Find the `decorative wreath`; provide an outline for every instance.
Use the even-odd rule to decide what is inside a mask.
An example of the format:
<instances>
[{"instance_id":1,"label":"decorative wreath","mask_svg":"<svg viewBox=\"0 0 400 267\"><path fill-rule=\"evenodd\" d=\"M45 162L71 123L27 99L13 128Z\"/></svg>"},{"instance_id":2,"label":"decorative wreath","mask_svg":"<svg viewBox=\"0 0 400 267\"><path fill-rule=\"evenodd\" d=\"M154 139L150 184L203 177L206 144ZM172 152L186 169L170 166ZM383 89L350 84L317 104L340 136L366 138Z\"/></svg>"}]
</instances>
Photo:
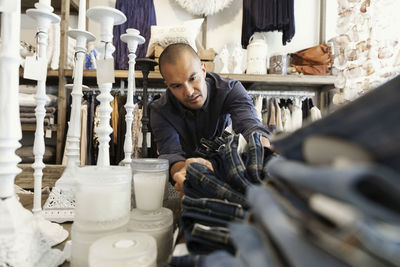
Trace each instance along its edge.
<instances>
[{"instance_id":1,"label":"decorative wreath","mask_svg":"<svg viewBox=\"0 0 400 267\"><path fill-rule=\"evenodd\" d=\"M227 7L231 4L233 0L176 0L176 1L181 7L185 9L190 13L194 15L206 15L204 16L212 15L218 12Z\"/></svg>"}]
</instances>

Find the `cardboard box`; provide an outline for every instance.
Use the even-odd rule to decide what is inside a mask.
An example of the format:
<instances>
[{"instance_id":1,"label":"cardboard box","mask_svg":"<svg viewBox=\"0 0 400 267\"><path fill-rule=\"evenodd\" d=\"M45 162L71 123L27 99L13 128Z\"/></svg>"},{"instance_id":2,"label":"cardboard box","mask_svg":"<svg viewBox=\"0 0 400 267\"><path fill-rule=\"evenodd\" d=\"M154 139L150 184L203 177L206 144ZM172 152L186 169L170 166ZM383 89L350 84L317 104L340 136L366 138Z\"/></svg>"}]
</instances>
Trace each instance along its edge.
<instances>
[{"instance_id":1,"label":"cardboard box","mask_svg":"<svg viewBox=\"0 0 400 267\"><path fill-rule=\"evenodd\" d=\"M213 61L216 55L216 53L214 49L212 48L208 48L210 49L199 49L197 53L200 59L203 60Z\"/></svg>"},{"instance_id":2,"label":"cardboard box","mask_svg":"<svg viewBox=\"0 0 400 267\"><path fill-rule=\"evenodd\" d=\"M158 45L155 46L155 50L154 54L155 58L159 58L164 49L162 46Z\"/></svg>"}]
</instances>

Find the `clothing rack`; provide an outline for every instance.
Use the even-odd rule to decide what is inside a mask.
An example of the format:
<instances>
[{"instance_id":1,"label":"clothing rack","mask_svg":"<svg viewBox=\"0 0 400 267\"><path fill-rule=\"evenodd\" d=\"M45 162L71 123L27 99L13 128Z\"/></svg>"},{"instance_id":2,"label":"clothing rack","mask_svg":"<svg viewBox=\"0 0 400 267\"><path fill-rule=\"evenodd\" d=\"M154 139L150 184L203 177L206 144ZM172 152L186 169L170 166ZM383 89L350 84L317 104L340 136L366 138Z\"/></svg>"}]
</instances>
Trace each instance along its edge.
<instances>
[{"instance_id":1,"label":"clothing rack","mask_svg":"<svg viewBox=\"0 0 400 267\"><path fill-rule=\"evenodd\" d=\"M166 88L147 88L147 92L150 94L161 94L165 92L166 90ZM127 92L127 88L113 88L112 87L111 92L119 92L124 91L122 92ZM99 89L98 88L92 89L94 88L82 88L82 91L85 92L90 92L99 91ZM137 88L134 93L137 94L143 94L143 89L141 88Z\"/></svg>"},{"instance_id":2,"label":"clothing rack","mask_svg":"<svg viewBox=\"0 0 400 267\"><path fill-rule=\"evenodd\" d=\"M304 98L313 97L315 96L315 92L305 91L263 91L249 90L251 91L247 91L249 95L254 96L259 96L276 97L289 98L296 97L300 97Z\"/></svg>"}]
</instances>

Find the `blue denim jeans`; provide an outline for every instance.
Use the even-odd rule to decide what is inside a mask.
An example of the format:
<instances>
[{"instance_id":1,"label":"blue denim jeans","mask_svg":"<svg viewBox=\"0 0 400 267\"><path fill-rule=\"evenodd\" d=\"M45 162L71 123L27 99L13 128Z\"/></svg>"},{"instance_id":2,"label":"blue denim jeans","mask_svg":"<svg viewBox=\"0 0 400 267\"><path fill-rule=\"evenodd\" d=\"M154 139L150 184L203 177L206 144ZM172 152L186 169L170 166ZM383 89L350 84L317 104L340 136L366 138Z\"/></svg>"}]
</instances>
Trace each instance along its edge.
<instances>
[{"instance_id":1,"label":"blue denim jeans","mask_svg":"<svg viewBox=\"0 0 400 267\"><path fill-rule=\"evenodd\" d=\"M230 221L239 220L243 220L247 214L247 211L244 210L242 206L238 204L217 199L203 198L197 198L197 199L186 196L183 196L182 201L182 207L184 211L191 211L195 212L209 216L213 216L221 219Z\"/></svg>"},{"instance_id":2,"label":"blue denim jeans","mask_svg":"<svg viewBox=\"0 0 400 267\"><path fill-rule=\"evenodd\" d=\"M211 216L209 216L190 211L183 211L181 215L181 223L185 237L185 241L188 249L191 253L198 254L207 254L217 250L226 250L233 254L235 251L229 236L229 231L227 227L229 221L224 220Z\"/></svg>"},{"instance_id":3,"label":"blue denim jeans","mask_svg":"<svg viewBox=\"0 0 400 267\"><path fill-rule=\"evenodd\" d=\"M341 261L330 254L320 249L308 240L304 233L302 233L284 212L280 205L269 189L258 186L251 186L248 191L248 199L254 215L254 219L259 223L274 242L278 250L280 255L284 255L285 259L288 263L289 266L301 266L314 267L327 266L331 267L348 266Z\"/></svg>"},{"instance_id":4,"label":"blue denim jeans","mask_svg":"<svg viewBox=\"0 0 400 267\"><path fill-rule=\"evenodd\" d=\"M187 178L184 183L184 193L190 197L197 198L203 197L208 198L225 199L232 202L242 205L243 207L247 207L246 199L243 195L233 189L232 189L230 185L218 179L209 168L204 165L197 163L190 163L187 168Z\"/></svg>"},{"instance_id":5,"label":"blue denim jeans","mask_svg":"<svg viewBox=\"0 0 400 267\"><path fill-rule=\"evenodd\" d=\"M284 138L272 142L276 151L287 158L301 161L305 161L303 150L303 145L306 139L311 136L318 135L334 137L340 138L358 145L370 152L374 156L374 160L379 163L400 172L400 89L400 75L393 79L337 110L324 118L309 125Z\"/></svg>"},{"instance_id":6,"label":"blue denim jeans","mask_svg":"<svg viewBox=\"0 0 400 267\"><path fill-rule=\"evenodd\" d=\"M217 251L209 255L193 255L193 254L177 257L173 257L170 262L168 266L171 267L229 267L248 267L239 260L228 253L224 251Z\"/></svg>"},{"instance_id":7,"label":"blue denim jeans","mask_svg":"<svg viewBox=\"0 0 400 267\"><path fill-rule=\"evenodd\" d=\"M339 169L331 167L311 167L299 162L287 160L280 158L273 158L267 164L268 171L272 179L281 180L294 186L316 192L350 203L367 215L392 223L400 224L400 183L400 175L385 167L372 164L359 164L346 168Z\"/></svg>"},{"instance_id":8,"label":"blue denim jeans","mask_svg":"<svg viewBox=\"0 0 400 267\"><path fill-rule=\"evenodd\" d=\"M237 250L239 257L246 266L276 266L273 259L272 253L272 249L267 243L264 234L253 226L243 223L230 223L229 228L234 245Z\"/></svg>"},{"instance_id":9,"label":"blue denim jeans","mask_svg":"<svg viewBox=\"0 0 400 267\"><path fill-rule=\"evenodd\" d=\"M239 192L245 194L247 187L251 185L250 181L246 178L246 167L244 162L241 156L238 151L239 135L233 135L229 137L223 152L224 156L225 176L221 178Z\"/></svg>"}]
</instances>

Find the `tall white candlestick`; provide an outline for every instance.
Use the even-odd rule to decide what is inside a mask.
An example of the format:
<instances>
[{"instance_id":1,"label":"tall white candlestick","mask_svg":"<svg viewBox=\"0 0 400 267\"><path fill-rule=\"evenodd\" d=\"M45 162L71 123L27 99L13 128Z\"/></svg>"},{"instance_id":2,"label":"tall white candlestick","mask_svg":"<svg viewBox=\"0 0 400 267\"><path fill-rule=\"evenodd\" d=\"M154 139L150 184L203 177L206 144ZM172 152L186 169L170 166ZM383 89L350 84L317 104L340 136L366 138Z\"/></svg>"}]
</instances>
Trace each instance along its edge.
<instances>
[{"instance_id":1,"label":"tall white candlestick","mask_svg":"<svg viewBox=\"0 0 400 267\"><path fill-rule=\"evenodd\" d=\"M51 0L39 0L39 3L42 4L46 5L51 6Z\"/></svg>"},{"instance_id":2,"label":"tall white candlestick","mask_svg":"<svg viewBox=\"0 0 400 267\"><path fill-rule=\"evenodd\" d=\"M19 53L20 39L20 8L21 1L16 1L15 5L16 9L12 11L5 11L1 13L1 36L3 41L0 47L0 166L0 266L26 266L27 264L31 266L58 266L63 256L60 250L52 250L47 239L43 237L37 223L34 215L23 207L17 198L14 189L14 183L15 177L20 171L16 164L21 160L14 152L20 145L18 141L22 136L19 114L18 94L19 82L19 73L20 57Z\"/></svg>"},{"instance_id":3,"label":"tall white candlestick","mask_svg":"<svg viewBox=\"0 0 400 267\"><path fill-rule=\"evenodd\" d=\"M125 105L126 113L126 132L125 136L124 149L125 157L123 162L126 166L130 165L131 161L132 147L132 126L134 105L133 101L133 97L135 89L135 61L136 55L135 53L138 45L144 43L145 39L141 36L139 31L135 29L127 29L127 33L122 35L121 36L121 40L127 43L129 52L128 56L129 58L129 65L128 86L128 90L127 101Z\"/></svg>"},{"instance_id":4,"label":"tall white candlestick","mask_svg":"<svg viewBox=\"0 0 400 267\"><path fill-rule=\"evenodd\" d=\"M88 10L87 15L90 19L100 23L101 27L101 44L98 45L99 57L101 58L108 59L113 58L112 54L115 49L112 43L113 37L113 26L121 24L126 21L126 16L120 11L116 9L108 7L93 7ZM109 151L110 134L112 133L112 129L110 125L110 115L112 110L110 103L113 98L110 93L112 88L112 83L102 83L98 84L101 94L97 97L100 102L99 113L100 122L96 132L99 136L99 151L98 155L97 166L110 166Z\"/></svg>"},{"instance_id":5,"label":"tall white candlestick","mask_svg":"<svg viewBox=\"0 0 400 267\"><path fill-rule=\"evenodd\" d=\"M78 23L78 30L80 30L84 31L86 26L86 0L80 0L79 5Z\"/></svg>"},{"instance_id":6,"label":"tall white candlestick","mask_svg":"<svg viewBox=\"0 0 400 267\"><path fill-rule=\"evenodd\" d=\"M46 80L37 81L37 92L35 96L36 104L35 114L36 118L36 128L33 152L35 157L35 160L32 166L34 169L34 200L33 211L36 215L37 223L51 244L54 245L64 241L68 236L68 232L63 229L60 225L51 223L43 218L41 211L41 196L43 169L45 165L43 162L43 157L45 148L44 137L44 124L46 96ZM33 18L37 23L37 43L38 41L37 54L38 58L45 59L46 62L46 52L48 37L48 30L51 23L56 23L60 22L60 17L52 13L52 8L50 5L46 6L40 2L36 5L36 8L27 10L27 15Z\"/></svg>"}]
</instances>

